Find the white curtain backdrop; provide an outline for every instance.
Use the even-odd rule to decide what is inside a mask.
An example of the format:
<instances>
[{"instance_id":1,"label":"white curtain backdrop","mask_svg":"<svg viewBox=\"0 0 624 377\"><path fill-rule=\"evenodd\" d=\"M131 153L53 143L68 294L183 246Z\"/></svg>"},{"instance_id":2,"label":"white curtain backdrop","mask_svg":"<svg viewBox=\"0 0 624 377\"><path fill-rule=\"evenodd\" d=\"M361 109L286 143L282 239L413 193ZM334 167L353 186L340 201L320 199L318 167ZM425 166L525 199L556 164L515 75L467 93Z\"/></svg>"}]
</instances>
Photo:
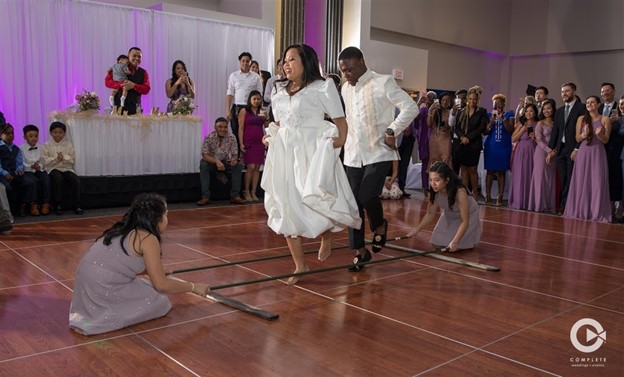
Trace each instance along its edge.
<instances>
[{"instance_id":1,"label":"white curtain backdrop","mask_svg":"<svg viewBox=\"0 0 624 377\"><path fill-rule=\"evenodd\" d=\"M272 29L254 27L128 7L77 0L0 0L0 49L3 59L0 75L0 110L15 128L16 144L22 143L22 126L33 123L40 128L40 143L48 139L48 115L51 111L65 109L75 102L74 96L84 89L98 93L102 109L109 107L108 100L110 90L104 86L104 78L108 68L114 64L118 55L127 53L130 47L137 46L144 52L141 66L148 71L151 84L151 92L142 98L142 108L147 112L157 105L163 112L168 102L165 92L165 81L170 78L173 61L183 60L196 87L196 114L202 118L203 135L212 130L214 119L224 115L227 77L239 68L237 56L243 51L249 51L262 67L272 67L274 63L274 33Z\"/></svg>"}]
</instances>

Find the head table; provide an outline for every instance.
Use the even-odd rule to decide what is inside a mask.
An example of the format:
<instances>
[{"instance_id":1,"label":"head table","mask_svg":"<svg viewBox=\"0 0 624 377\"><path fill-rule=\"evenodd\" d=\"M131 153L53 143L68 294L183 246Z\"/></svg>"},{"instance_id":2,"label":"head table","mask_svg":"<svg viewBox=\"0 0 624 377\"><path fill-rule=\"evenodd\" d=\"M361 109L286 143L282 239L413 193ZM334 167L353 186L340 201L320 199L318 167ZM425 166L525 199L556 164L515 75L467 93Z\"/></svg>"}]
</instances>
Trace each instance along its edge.
<instances>
[{"instance_id":1,"label":"head table","mask_svg":"<svg viewBox=\"0 0 624 377\"><path fill-rule=\"evenodd\" d=\"M50 115L50 121L62 121L67 127L66 137L73 142L75 149L75 171L78 176L126 176L195 173L199 171L199 164L201 156L202 133L201 118L193 116L123 116L91 114L67 112L55 112Z\"/></svg>"}]
</instances>

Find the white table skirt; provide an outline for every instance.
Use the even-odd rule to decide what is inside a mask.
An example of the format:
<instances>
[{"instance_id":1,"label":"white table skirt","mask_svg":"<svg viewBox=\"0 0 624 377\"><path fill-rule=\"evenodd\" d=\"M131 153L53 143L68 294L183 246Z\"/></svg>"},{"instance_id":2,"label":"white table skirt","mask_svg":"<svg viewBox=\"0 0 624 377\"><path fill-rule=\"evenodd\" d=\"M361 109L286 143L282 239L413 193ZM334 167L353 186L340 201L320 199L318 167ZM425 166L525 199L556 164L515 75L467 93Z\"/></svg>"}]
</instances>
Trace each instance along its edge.
<instances>
[{"instance_id":1,"label":"white table skirt","mask_svg":"<svg viewBox=\"0 0 624 377\"><path fill-rule=\"evenodd\" d=\"M133 176L140 175L190 173L198 172L201 155L202 134L201 119L197 117L128 117L93 115L69 113L53 113L50 119L64 122L67 127L67 136L74 144L76 156L75 169L77 176Z\"/></svg>"}]
</instances>

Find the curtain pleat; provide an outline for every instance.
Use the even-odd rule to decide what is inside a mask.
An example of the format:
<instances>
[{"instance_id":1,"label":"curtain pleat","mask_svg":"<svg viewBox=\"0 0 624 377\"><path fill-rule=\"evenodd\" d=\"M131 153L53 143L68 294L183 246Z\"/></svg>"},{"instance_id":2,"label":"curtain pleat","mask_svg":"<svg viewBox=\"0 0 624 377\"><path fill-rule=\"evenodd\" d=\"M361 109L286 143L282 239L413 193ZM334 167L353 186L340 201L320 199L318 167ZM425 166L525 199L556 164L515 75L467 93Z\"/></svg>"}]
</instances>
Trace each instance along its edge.
<instances>
[{"instance_id":1,"label":"curtain pleat","mask_svg":"<svg viewBox=\"0 0 624 377\"><path fill-rule=\"evenodd\" d=\"M304 31L304 16L305 0L285 0L282 2L281 15L281 30L280 51L284 51L289 45L303 43Z\"/></svg>"},{"instance_id":2,"label":"curtain pleat","mask_svg":"<svg viewBox=\"0 0 624 377\"><path fill-rule=\"evenodd\" d=\"M339 73L338 63L337 60L342 47L342 29L343 7L343 0L327 0L327 13L326 36L325 66L328 73Z\"/></svg>"}]
</instances>

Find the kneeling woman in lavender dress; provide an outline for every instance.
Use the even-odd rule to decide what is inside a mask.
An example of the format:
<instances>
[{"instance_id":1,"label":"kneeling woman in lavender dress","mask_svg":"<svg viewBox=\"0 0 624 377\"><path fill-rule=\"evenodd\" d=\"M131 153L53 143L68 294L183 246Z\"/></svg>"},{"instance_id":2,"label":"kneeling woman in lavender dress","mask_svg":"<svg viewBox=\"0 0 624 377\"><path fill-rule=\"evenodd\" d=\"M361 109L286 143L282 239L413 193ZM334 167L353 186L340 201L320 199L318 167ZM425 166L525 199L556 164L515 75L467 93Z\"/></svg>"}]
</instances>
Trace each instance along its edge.
<instances>
[{"instance_id":1,"label":"kneeling woman in lavender dress","mask_svg":"<svg viewBox=\"0 0 624 377\"><path fill-rule=\"evenodd\" d=\"M462 249L472 249L479 243L482 231L481 221L479 217L479 208L477 203L454 172L446 163L439 161L431 165L429 172L430 194L427 212L420 222L407 236L412 237L416 235L433 220L440 207L442 213L433 231L431 242L436 248L445 248L452 252Z\"/></svg>"},{"instance_id":2,"label":"kneeling woman in lavender dress","mask_svg":"<svg viewBox=\"0 0 624 377\"><path fill-rule=\"evenodd\" d=\"M121 220L103 233L82 259L78 268L69 315L69 325L71 329L84 335L99 334L116 330L163 316L171 309L171 304L165 293L176 293L191 292L204 297L209 289L206 284L189 282L168 278L165 274L161 260L161 235L168 223L166 200L158 194L139 194ZM146 271L150 281L137 277Z\"/></svg>"}]
</instances>

